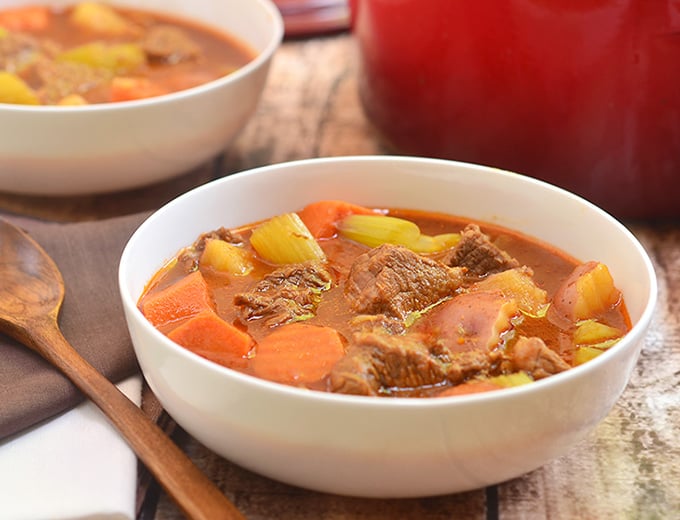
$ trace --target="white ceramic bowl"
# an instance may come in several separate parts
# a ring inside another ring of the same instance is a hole
[[[153,183],[187,172],[225,149],[255,110],[267,78],[270,62],[283,37],[283,23],[279,12],[270,0],[113,0],[112,5],[135,7],[177,16],[225,31],[246,43],[258,53],[256,59],[232,74],[204,85],[168,95],[136,101],[78,106],[27,106],[0,104],[0,191],[38,195],[76,195],[129,189]],[[32,0],[7,0],[2,3],[3,8],[36,3]],[[51,0],[49,5],[60,6],[72,4],[76,0]]]
[[[447,161],[387,156],[316,159],[268,166],[215,181],[183,195],[155,213],[137,229],[124,250],[120,265],[120,288],[130,332],[143,373],[164,407],[188,432],[211,449],[243,467],[284,482],[325,492],[370,497],[409,497],[451,493],[482,487],[517,477],[566,452],[608,414],[625,387],[642,346],[642,340],[651,319],[656,296],[656,279],[649,257],[631,233],[612,217],[580,198],[539,181],[495,169]],[[312,201],[326,198],[344,199],[369,206],[415,208],[445,212],[503,224],[552,243],[583,260],[596,259],[607,264],[624,295],[634,329],[615,346],[591,362],[529,385],[484,394],[424,399],[359,397],[302,390],[250,377],[206,361],[170,341],[151,326],[135,305],[149,277],[182,247],[191,243],[201,232],[248,223],[300,208]]]

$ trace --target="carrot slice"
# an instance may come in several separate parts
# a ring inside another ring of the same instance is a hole
[[[206,309],[213,309],[213,303],[208,286],[199,270],[195,271],[159,292],[148,297],[142,302],[141,309],[146,318],[157,328],[170,325],[178,321],[195,315]]]
[[[325,200],[309,204],[297,213],[315,238],[329,238],[335,235],[337,231],[336,223],[349,215],[358,214],[375,214],[371,209],[344,201],[334,200]]]
[[[344,354],[344,347],[341,337],[335,329],[302,323],[293,323],[280,327],[260,341],[256,348],[256,353],[251,362],[251,367],[256,375],[265,379],[282,383],[294,385],[305,384],[318,381],[327,375],[333,366]]]
[[[51,12],[47,7],[39,6],[28,6],[0,11],[0,26],[10,31],[37,31],[44,30],[50,23]]]
[[[447,389],[438,394],[437,397],[444,397],[458,395],[465,395],[475,393],[479,393],[501,389],[504,387],[485,381],[469,381]]]
[[[203,357],[224,366],[232,368],[245,368],[247,361],[247,355],[254,343],[253,339],[245,332],[221,319],[213,310],[204,310],[177,327],[168,334],[169,338],[182,346]]]

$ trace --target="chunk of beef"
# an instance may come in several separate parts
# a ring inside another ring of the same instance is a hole
[[[194,59],[200,56],[201,52],[200,46],[191,39],[185,32],[178,28],[172,26],[162,25],[157,25],[150,28],[146,34],[142,42],[142,47],[150,60],[162,61],[171,64]]]
[[[473,375],[486,371],[490,364],[488,356],[482,352],[469,352],[453,354],[439,344],[427,345],[424,336],[414,333],[396,336],[383,333],[359,333],[354,335],[346,356],[333,367],[330,376],[330,384],[333,392],[360,395],[388,395],[399,388],[399,392],[427,388],[446,383],[456,384]]]
[[[103,86],[110,81],[110,73],[104,69],[90,66],[80,63],[64,61],[63,62],[46,60],[41,60],[36,63],[35,71],[43,86],[38,93],[42,101],[48,104],[55,104],[67,96],[75,94],[81,95]]]
[[[403,321],[393,317],[389,317],[384,314],[361,314],[350,319],[350,326],[354,332],[386,332],[390,334],[401,334],[405,332],[406,327]]]
[[[414,334],[399,336],[375,333],[360,333],[355,335],[346,355],[332,368],[330,380],[332,391],[349,394],[368,395],[379,395],[387,392],[392,388],[415,388],[425,385],[434,385],[445,380],[444,363],[430,354],[429,350],[420,337]]]
[[[504,296],[496,292],[474,292],[460,294],[432,309],[424,315],[412,326],[412,330],[424,333],[429,336],[438,338],[450,350],[455,352],[478,350],[489,352],[501,345],[503,334],[513,328],[512,320],[519,314],[519,309],[515,300]]]
[[[570,367],[559,355],[548,347],[541,338],[535,337],[520,337],[513,347],[510,353],[510,361],[515,371],[524,371],[530,374],[535,380],[544,378],[549,376],[569,369]]]
[[[7,32],[7,34],[0,39],[0,69],[10,73],[21,74],[25,72],[27,68],[31,66],[43,55],[52,50],[56,51],[57,47],[49,42],[43,42],[37,38],[24,33],[12,32]]]
[[[461,240],[454,248],[446,253],[440,260],[444,264],[452,266],[464,267],[471,276],[483,276],[491,273],[495,273],[520,266],[518,261],[492,243],[487,235],[482,232],[478,225],[470,223],[461,231]]]
[[[351,308],[356,312],[370,314],[383,314],[404,320],[410,312],[422,310],[453,294],[463,283],[463,273],[461,269],[448,267],[436,261],[417,254],[404,247],[384,244],[359,256],[351,267],[345,287],[345,295],[349,300]]]
[[[268,326],[280,325],[315,313],[323,291],[330,287],[332,280],[331,275],[322,263],[312,261],[299,264],[286,265],[265,276],[251,291],[237,294],[234,298],[234,304],[240,308],[240,315],[242,320],[263,319]]]

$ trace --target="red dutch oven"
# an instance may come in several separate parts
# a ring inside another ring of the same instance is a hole
[[[680,0],[350,0],[353,28],[359,46],[360,66],[359,94],[367,116],[395,152],[473,162],[520,172],[571,190],[621,218],[672,218],[680,215]]]

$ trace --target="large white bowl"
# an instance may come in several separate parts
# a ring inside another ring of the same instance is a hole
[[[225,31],[246,43],[258,53],[256,59],[230,75],[203,85],[180,92],[143,100],[82,106],[27,106],[0,104],[0,191],[28,194],[53,195],[74,195],[113,191],[143,186],[187,172],[225,149],[255,110],[267,78],[270,62],[283,37],[283,23],[279,12],[270,0],[113,0],[112,5],[135,7],[177,16]],[[32,0],[7,0],[2,3],[3,8],[36,3]],[[49,5],[62,6],[73,4],[76,0],[52,0]]]
[[[595,427],[609,412],[624,389],[638,357],[656,299],[656,278],[648,256],[633,235],[615,219],[582,199],[539,181],[499,170],[462,163],[403,157],[347,157],[307,160],[264,167],[215,181],[185,194],[156,212],[138,228],[125,248],[120,265],[120,288],[131,335],[143,374],[165,408],[180,425],[209,448],[245,468],[291,484],[332,493],[373,497],[412,497],[464,491],[505,481],[534,469],[565,452]],[[218,366],[173,343],[150,325],[135,305],[147,281],[162,264],[201,233],[222,226],[236,226],[300,208],[311,201],[333,197],[371,206],[412,208],[446,212],[506,225],[545,240],[584,260],[596,259],[607,264],[627,303],[633,325],[632,331],[613,348],[586,364],[526,386],[489,393],[445,398],[399,399],[338,395],[298,389],[261,380]]]

